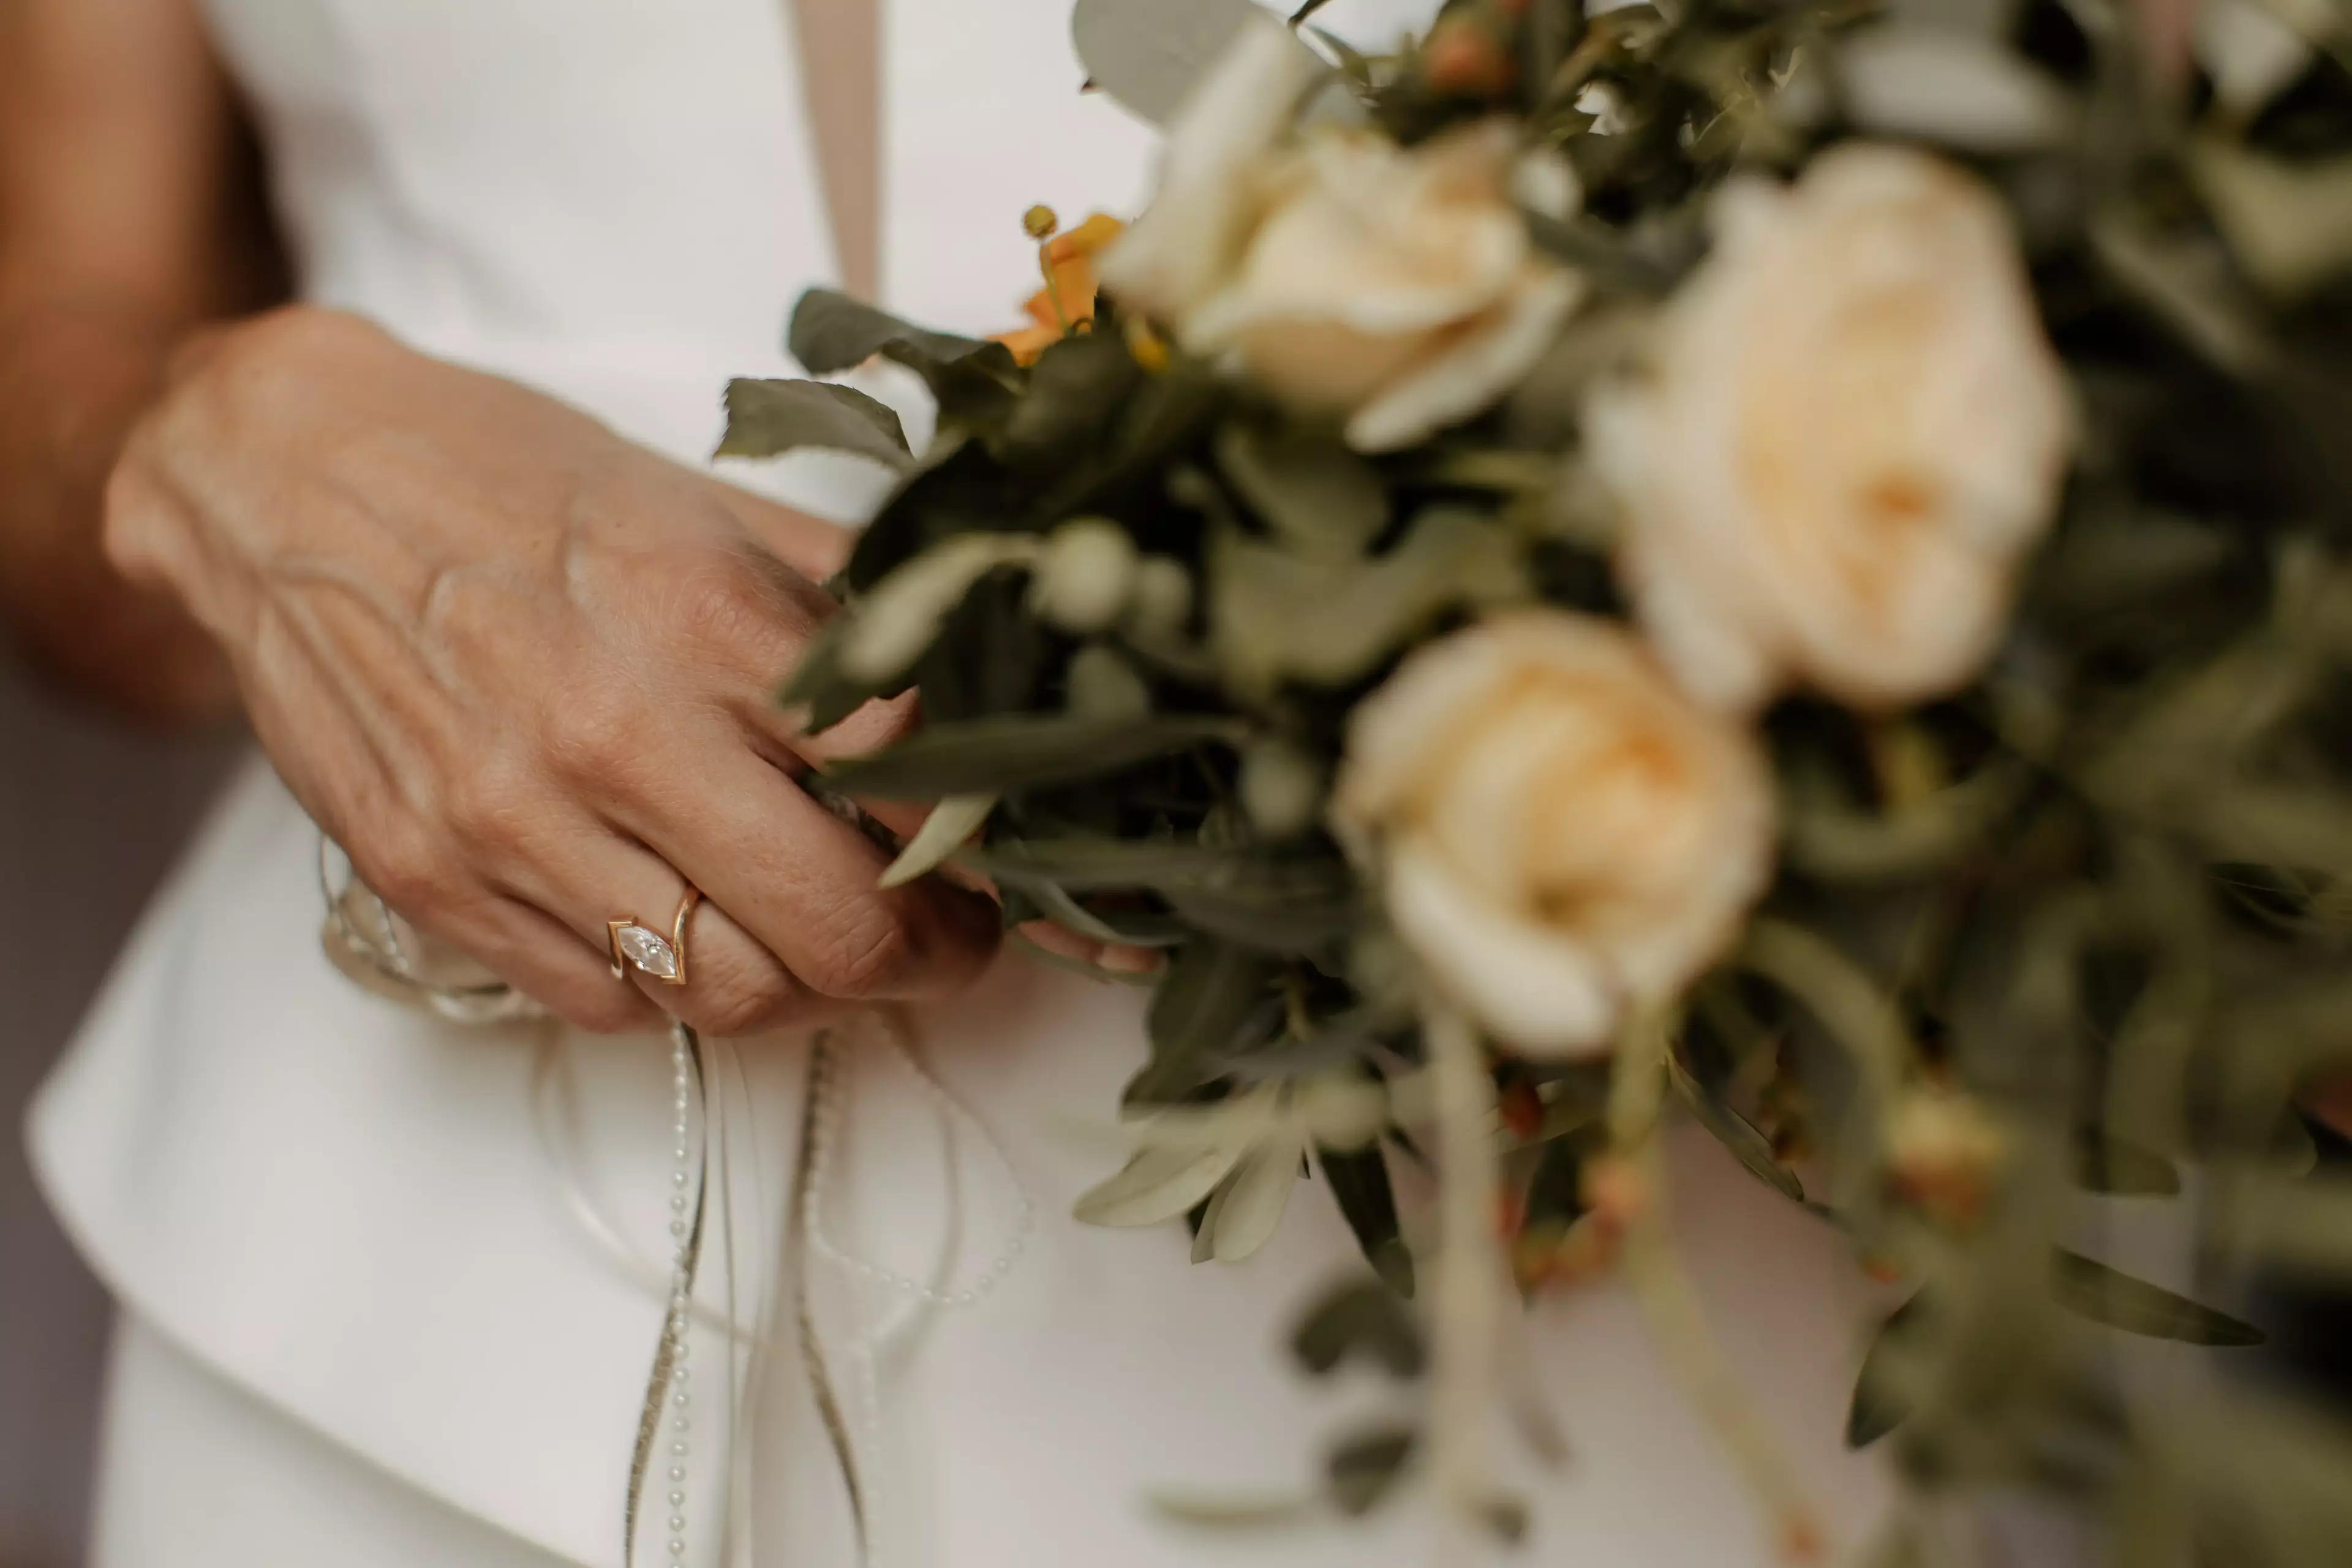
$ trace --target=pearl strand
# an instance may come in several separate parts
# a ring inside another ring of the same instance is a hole
[[[813,1123],[809,1182],[803,1198],[807,1235],[812,1245],[828,1261],[881,1287],[940,1308],[969,1308],[976,1305],[1016,1268],[1034,1226],[1034,1205],[1001,1146],[967,1106],[943,1088],[914,1057],[894,1029],[884,1027],[888,1051],[945,1120],[972,1131],[1016,1200],[1016,1213],[1004,1245],[968,1288],[945,1291],[845,1252],[833,1242],[823,1217],[828,1205],[837,1128],[847,1100],[838,1058],[822,1047],[810,1090],[820,1101]]]
[[[824,1222],[849,1093],[844,1076],[847,1063],[823,1036],[812,1047],[805,1182],[802,1194],[802,1233],[808,1247],[827,1261],[870,1284],[944,1310],[975,1308],[1017,1266],[1035,1223],[1034,1205],[1004,1151],[973,1112],[929,1072],[889,1016],[872,1017],[885,1048],[948,1124],[964,1127],[989,1155],[1017,1204],[1008,1239],[995,1258],[962,1289],[943,1290],[852,1255],[835,1244]],[[844,1463],[852,1466],[866,1563],[876,1568],[890,1561],[890,1501],[882,1456],[885,1445],[875,1342],[861,1323],[847,1348],[856,1393],[849,1420],[854,1431]]]
[[[690,1217],[694,1147],[692,1126],[696,1069],[690,1038],[683,1029],[672,1030],[674,1160],[669,1230],[674,1246],[671,1288],[665,1331],[667,1358],[670,1372],[667,1394],[672,1412],[667,1547],[670,1568],[685,1568],[690,1419],[688,1333],[691,1321],[695,1243]]]

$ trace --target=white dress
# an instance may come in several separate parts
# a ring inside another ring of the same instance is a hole
[[[152,910],[34,1116],[31,1144],[47,1194],[124,1306],[102,1475],[97,1568],[619,1563],[622,1499],[660,1302],[669,1158],[662,1043],[457,1029],[361,993],[320,956],[315,830],[257,761]],[[1117,1164],[1107,1113],[1141,1052],[1139,994],[1005,959],[970,996],[913,1018],[923,1058],[1008,1156],[1016,1184],[887,1052],[856,1059],[835,1235],[844,1247],[910,1275],[982,1265],[1029,1197],[1037,1227],[1016,1268],[979,1305],[909,1316],[835,1269],[833,1344],[875,1352],[861,1451],[879,1558],[945,1568],[1369,1564],[1427,1561],[1413,1513],[1222,1535],[1174,1524],[1150,1500],[1312,1484],[1322,1449],[1394,1394],[1370,1376],[1323,1388],[1295,1378],[1281,1347],[1292,1319],[1324,1284],[1360,1265],[1323,1193],[1303,1186],[1272,1246],[1244,1267],[1191,1266],[1182,1231],[1092,1231],[1066,1218],[1074,1196]],[[834,272],[782,0],[208,0],[217,41],[259,112],[307,297],[367,313],[422,350],[541,385],[686,463],[709,451],[727,376],[792,374],[778,343],[791,300]],[[1132,210],[1148,188],[1150,136],[1078,85],[1062,0],[887,0],[885,293],[902,314],[965,331],[1008,326],[1034,278],[1024,208]],[[1771,1547],[1731,1467],[1683,1402],[1629,1300],[1605,1284],[1538,1308],[1526,1372],[1560,1417],[1573,1458],[1532,1493],[1546,1559],[1594,1564],[1767,1564]],[[1836,1240],[1696,1139],[1677,1146],[1677,1223],[1723,1341],[1848,1540],[1877,1504],[1883,1478],[1838,1448],[1863,1286]],[[854,1553],[834,1451],[782,1353],[758,1404],[753,1544],[760,1564],[849,1563]],[[785,1038],[742,1048],[739,1271],[774,1266],[806,1047]],[[872,504],[874,477],[821,458],[745,480],[838,517]],[[706,1375],[693,1463],[695,1558],[716,1561],[711,1510],[728,1427]],[[1361,37],[1391,34],[1427,3],[1337,0],[1325,17]]]

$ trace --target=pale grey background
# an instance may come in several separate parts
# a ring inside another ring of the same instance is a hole
[[[56,1229],[29,1181],[19,1134],[26,1098],[66,1040],[155,880],[166,868],[238,745],[235,736],[164,738],[140,734],[84,710],[40,688],[0,653],[0,1568],[68,1568],[80,1563],[95,1400],[110,1309]]]

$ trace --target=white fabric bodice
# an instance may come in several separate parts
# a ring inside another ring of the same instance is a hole
[[[623,1480],[661,1302],[584,1225],[541,1136],[533,1032],[459,1030],[357,992],[319,955],[314,829],[257,763],[151,912],[34,1116],[33,1152],[47,1192],[85,1251],[135,1311],[226,1374],[414,1485],[582,1563],[615,1563]],[[685,463],[710,451],[728,375],[793,374],[778,344],[793,299],[834,272],[783,0],[206,0],[220,47],[258,110],[306,297],[367,313],[422,350],[537,384]],[[1311,1477],[1316,1455],[1378,1391],[1296,1384],[1279,1347],[1289,1320],[1353,1255],[1323,1193],[1303,1188],[1274,1244],[1246,1267],[1190,1267],[1182,1234],[1087,1231],[1066,1218],[1074,1195],[1118,1163],[1107,1115],[1140,1052],[1139,994],[1005,960],[972,995],[916,1019],[929,1061],[1005,1146],[1041,1216],[1024,1262],[984,1305],[932,1322],[887,1367],[894,1531],[908,1562],[961,1567],[1420,1562],[1411,1522],[1207,1540],[1163,1525],[1144,1504],[1153,1489],[1250,1492]],[[884,294],[912,319],[971,332],[1010,325],[1035,275],[1024,208],[1132,210],[1145,192],[1151,138],[1107,101],[1079,95],[1064,0],[887,0]],[[1770,1553],[1731,1470],[1683,1405],[1623,1297],[1604,1287],[1542,1310],[1532,1354],[1576,1446],[1575,1469],[1543,1491],[1537,1523],[1570,1562],[1763,1564]],[[1696,1142],[1683,1152],[1682,1222],[1729,1344],[1812,1478],[1849,1518],[1874,1493],[1874,1472],[1836,1455],[1858,1282],[1832,1238]],[[975,1167],[957,1192],[930,1104],[888,1063],[858,1063],[847,1231],[884,1260],[919,1268],[960,1232],[970,1258],[995,1245],[1011,1201]],[[577,1130],[582,1186],[642,1258],[663,1255],[667,1057],[658,1041],[571,1039],[559,1099]],[[761,1454],[766,1563],[846,1562],[829,1452],[805,1417],[782,1421]],[[772,1190],[791,1155],[803,1047],[773,1040],[746,1048],[763,1178]],[[811,457],[739,478],[828,515],[855,517],[878,491],[874,473]],[[1321,19],[1373,40],[1430,9],[1430,0],[1337,0]],[[773,1255],[773,1213],[746,1221],[746,1249]]]

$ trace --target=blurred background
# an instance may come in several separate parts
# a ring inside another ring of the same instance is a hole
[[[110,1308],[55,1225],[32,1185],[19,1136],[26,1099],[64,1044],[153,885],[165,871],[237,747],[235,735],[169,738],[137,733],[56,695],[16,665],[0,645],[0,1568],[66,1568],[81,1563],[89,1451]]]

